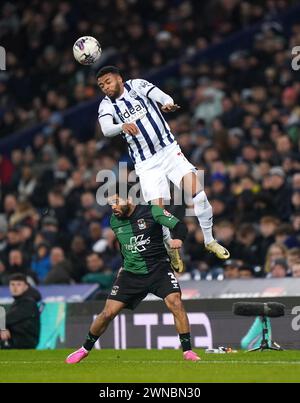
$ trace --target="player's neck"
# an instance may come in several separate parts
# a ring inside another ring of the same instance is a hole
[[[136,208],[136,205],[132,204],[129,205],[129,210],[127,216],[128,217],[130,217],[134,212]]]
[[[125,95],[124,94],[125,89],[123,85],[120,89],[120,92],[117,98],[120,98]]]
[[[125,88],[123,83],[121,86],[120,84],[120,91],[113,97],[110,98],[114,100],[115,100],[120,98],[125,95],[124,94]]]

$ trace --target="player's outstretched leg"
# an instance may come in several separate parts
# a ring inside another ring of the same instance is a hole
[[[205,247],[209,252],[213,253],[220,259],[224,260],[229,258],[230,254],[228,250],[217,242],[214,238],[212,233],[213,223],[213,214],[212,207],[207,198],[206,194],[204,190],[200,190],[200,186],[196,173],[191,172],[184,176],[184,187],[185,191],[192,196],[194,207],[195,214],[197,217],[203,233],[204,239]]]
[[[191,343],[190,328],[188,319],[183,303],[181,299],[181,294],[178,292],[174,293],[170,293],[164,300],[168,308],[172,313],[174,317],[175,326],[178,333],[183,352],[183,356],[184,360],[193,361],[197,361],[201,360],[199,356],[192,350]]]
[[[90,351],[98,339],[106,330],[109,324],[114,318],[126,305],[122,302],[108,299],[102,312],[96,317],[91,326],[88,334],[84,343],[82,347],[72,353],[66,358],[65,362],[69,364],[74,364],[78,363],[82,360],[87,357]]]

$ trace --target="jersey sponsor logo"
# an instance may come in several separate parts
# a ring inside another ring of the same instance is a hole
[[[147,110],[139,104],[138,104],[136,105],[135,105],[130,108],[125,109],[125,110],[121,115],[123,119],[126,123],[130,123],[142,118],[147,114]]]
[[[115,285],[115,287],[114,285],[111,291],[111,295],[113,296],[117,295],[117,294],[119,290],[119,286]]]
[[[130,238],[130,244],[125,244],[125,248],[133,253],[136,253],[141,252],[146,250],[145,244],[146,245],[150,244],[150,237],[144,239],[144,234],[140,235],[134,236]]]
[[[147,225],[146,227],[146,223],[144,219],[140,219],[136,221],[138,222],[137,223],[140,230],[146,229]]]

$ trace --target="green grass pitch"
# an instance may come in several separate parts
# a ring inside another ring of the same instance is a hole
[[[205,354],[203,350],[197,350],[203,360],[199,362],[187,362],[182,359],[182,353],[178,350],[154,350],[132,349],[130,350],[95,350],[83,361],[78,364],[72,365],[65,364],[64,359],[72,350],[47,350],[43,351],[29,350],[0,351],[0,382],[90,382],[102,383],[107,382],[166,382],[170,383],[185,382],[199,383],[204,382],[300,382],[300,351],[268,351],[251,353],[241,352],[229,354]]]

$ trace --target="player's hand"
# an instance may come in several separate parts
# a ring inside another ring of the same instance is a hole
[[[6,341],[10,339],[11,337],[10,331],[8,330],[0,330],[0,338],[2,341]]]
[[[167,104],[163,106],[162,105],[161,110],[166,113],[171,112],[173,112],[181,108],[180,107],[180,106],[176,104]]]
[[[138,134],[139,132],[139,130],[137,126],[133,123],[125,123],[122,125],[122,129],[126,134],[133,135],[133,136]]]
[[[172,239],[168,241],[169,247],[172,249],[180,249],[182,247],[183,243],[180,239]]]

